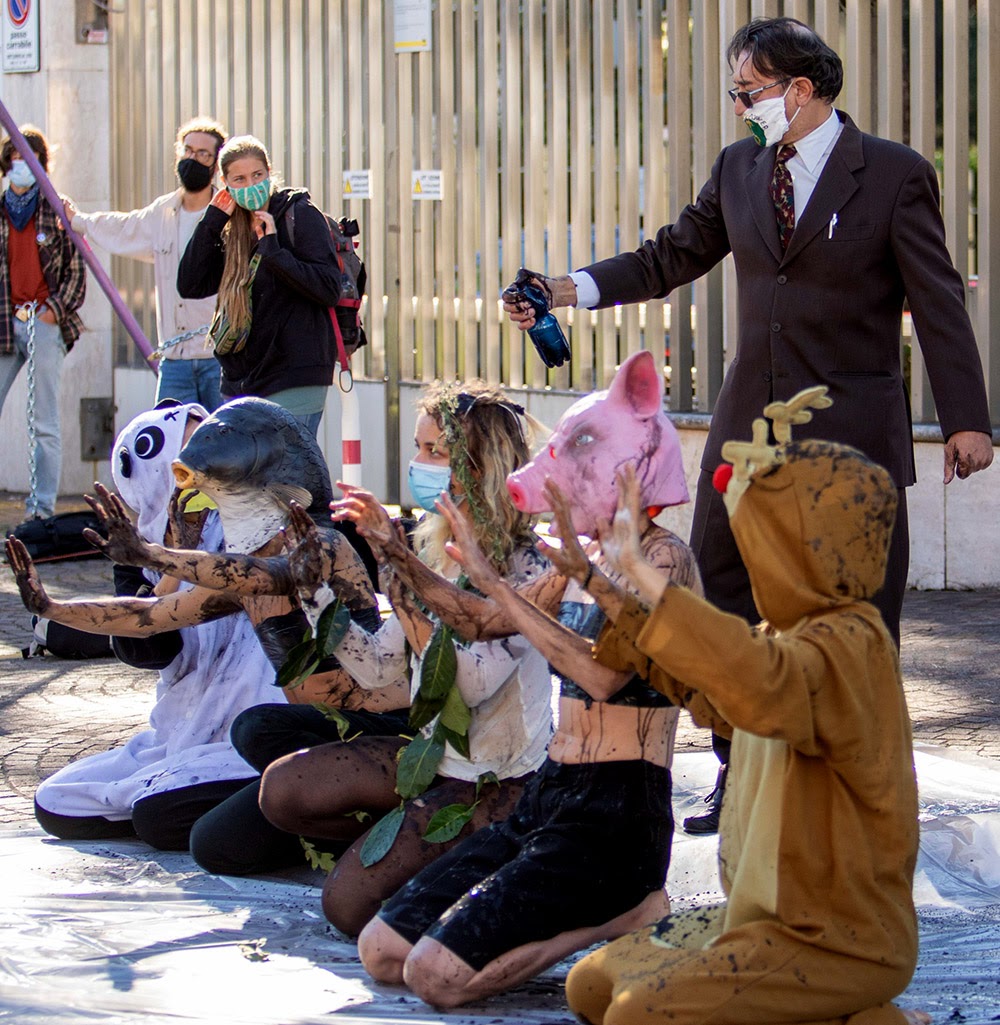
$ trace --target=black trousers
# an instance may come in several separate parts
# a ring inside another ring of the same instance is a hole
[[[207,782],[175,789],[140,799],[133,806],[131,819],[114,821],[98,816],[67,816],[50,812],[35,802],[35,818],[46,832],[61,839],[72,840],[110,839],[135,836],[158,850],[188,850],[191,827],[205,814],[245,787],[251,777],[246,779]]]
[[[257,705],[246,709],[235,718],[230,729],[230,740],[237,751],[259,774],[275,760],[296,751],[343,739],[335,722],[313,705],[276,703]],[[348,736],[356,734],[379,736],[413,733],[408,724],[409,708],[386,712],[340,711],[351,727]]]
[[[752,624],[758,624],[762,618],[754,602],[748,574],[730,528],[728,515],[722,496],[713,486],[711,473],[702,469],[699,478],[690,540],[701,574],[707,599],[722,610],[741,616]],[[888,555],[885,582],[882,589],[871,600],[878,609],[898,649],[900,641],[900,621],[909,565],[909,531],[905,489],[899,489],[897,515]],[[730,743],[727,739],[713,735],[713,749],[721,762],[727,763]]]
[[[259,808],[260,775],[206,813],[192,828],[190,849],[194,859],[203,869],[214,874],[238,876],[252,875],[306,865],[304,852],[298,836],[281,830],[268,821]],[[315,707],[307,705],[272,704],[249,707],[234,720],[230,733],[233,746],[261,774],[274,760],[299,750],[342,740],[337,726]],[[408,708],[384,713],[342,711],[350,726],[350,735],[391,736],[412,733],[408,725]],[[331,851],[331,840],[318,840],[320,850]]]

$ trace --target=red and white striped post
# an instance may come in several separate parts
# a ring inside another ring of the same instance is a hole
[[[342,479],[345,483],[357,486],[362,486],[360,408],[357,393],[354,389],[352,381],[352,387],[346,391],[341,384],[340,393],[342,414],[341,419],[342,453]]]

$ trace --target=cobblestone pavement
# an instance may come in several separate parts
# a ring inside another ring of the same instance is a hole
[[[154,700],[155,674],[129,668],[110,658],[74,662],[49,656],[22,660],[21,651],[30,641],[30,616],[22,605],[7,566],[0,563],[0,829],[33,824],[32,798],[37,782],[71,760],[119,745],[145,725]],[[916,741],[1000,761],[1000,591],[909,591],[905,602],[902,629],[902,664]],[[52,597],[67,598],[112,594],[110,564],[102,558],[44,564],[39,571]],[[677,741],[678,751],[708,750],[708,732],[695,728],[683,713]],[[9,520],[0,495],[0,527]]]

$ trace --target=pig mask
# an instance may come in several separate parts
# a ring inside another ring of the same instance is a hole
[[[598,520],[613,518],[617,503],[616,472],[629,463],[635,465],[643,507],[669,507],[689,501],[677,432],[663,410],[663,381],[650,351],[641,351],[630,356],[620,367],[607,391],[593,393],[575,402],[560,419],[545,449],[507,478],[507,487],[516,508],[525,513],[540,513],[550,508],[542,493],[545,481],[551,478],[571,501],[573,527],[578,534],[594,537]]]

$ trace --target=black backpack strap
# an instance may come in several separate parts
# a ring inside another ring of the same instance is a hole
[[[295,202],[293,198],[286,206],[282,214],[288,234],[291,246],[294,247],[295,241],[295,217],[294,213],[295,207]]]

